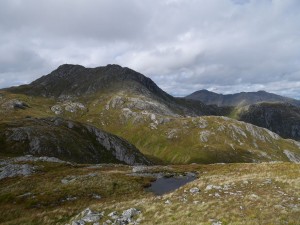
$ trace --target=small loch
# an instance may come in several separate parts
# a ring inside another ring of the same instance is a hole
[[[195,180],[196,178],[196,176],[189,175],[185,175],[183,176],[163,177],[158,177],[155,181],[150,184],[152,185],[145,190],[152,192],[156,195],[162,195],[170,192],[175,190],[188,183]]]

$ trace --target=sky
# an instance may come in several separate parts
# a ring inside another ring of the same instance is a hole
[[[295,0],[0,0],[0,88],[28,83],[44,75],[48,74],[60,65],[65,63],[82,65],[86,67],[94,67],[115,64],[131,68],[149,77],[167,92],[175,96],[184,96],[198,90],[204,89],[225,94],[238,92],[263,90],[290,97],[300,99],[300,0]]]

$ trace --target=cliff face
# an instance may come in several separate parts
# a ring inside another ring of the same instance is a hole
[[[14,122],[4,123],[0,124],[0,151],[1,155],[23,155],[46,156],[55,157],[63,160],[81,163],[123,163],[131,165],[139,163],[146,164],[150,163],[134,146],[123,139],[103,131],[92,126],[72,121],[59,118],[33,119],[30,118]]]
[[[263,103],[261,104],[252,105],[246,110],[242,111],[239,116],[240,120],[257,125],[258,126],[266,128],[276,133],[285,138],[289,138],[297,140],[300,140],[300,108],[290,104],[276,103],[270,104],[272,103]]]

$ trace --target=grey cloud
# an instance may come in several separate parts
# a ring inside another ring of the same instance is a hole
[[[0,87],[30,81],[64,63],[73,63],[88,66],[98,66],[110,63],[117,63],[134,69],[150,77],[169,93],[180,96],[185,95],[202,88],[227,93],[242,91],[253,91],[263,89],[292,97],[299,98],[300,76],[300,4],[298,0],[194,0],[126,0],[122,1],[112,0],[67,0],[63,1],[57,0],[2,0],[0,4],[0,40]]]
[[[59,0],[53,0],[49,1],[45,0],[29,0],[25,1],[13,0],[5,0],[0,3],[1,7],[0,12],[1,27],[9,31],[20,30],[32,30],[37,37],[45,38],[49,35],[52,38],[58,36],[65,38],[91,38],[117,40],[127,38],[133,38],[138,36],[145,24],[145,10],[138,1],[124,0],[125,1],[109,0],[91,0],[85,1],[75,0],[64,0],[63,2]]]

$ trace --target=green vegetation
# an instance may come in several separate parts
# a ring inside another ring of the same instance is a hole
[[[226,107],[208,106],[193,100],[174,98],[161,90],[148,78],[127,68],[114,65],[92,69],[71,65],[63,65],[49,75],[41,78],[29,85],[0,91],[0,193],[0,223],[5,225],[68,224],[76,218],[78,214],[88,207],[98,212],[105,212],[100,224],[111,218],[107,215],[115,210],[119,213],[133,207],[143,212],[138,216],[141,224],[298,224],[300,219],[300,165],[292,162],[300,162],[300,143],[292,140],[284,139],[266,129],[235,120],[241,118],[241,114],[249,109],[245,107]],[[132,177],[132,169],[142,169],[123,165],[106,164],[96,165],[33,161],[21,162],[6,158],[32,153],[37,156],[54,156],[63,160],[81,163],[114,163],[125,162],[129,164],[140,163],[146,164],[150,162],[129,143],[133,144],[147,157],[161,166],[143,167],[146,173],[165,173],[170,176],[187,172],[195,172],[198,176],[196,180],[168,194],[161,196],[155,196],[144,189],[154,178],[141,174]],[[199,192],[192,193],[191,188],[196,188]],[[115,135],[107,134],[98,128]],[[10,178],[11,174],[20,176]]]
[[[223,117],[212,116],[192,117],[181,117],[177,115],[163,115],[161,111],[156,113],[163,106],[152,106],[159,103],[146,97],[138,96],[132,93],[130,94],[119,93],[111,94],[108,92],[84,96],[85,97],[74,99],[73,102],[77,102],[84,103],[87,110],[78,110],[74,112],[63,111],[59,116],[95,126],[124,138],[135,145],[140,151],[151,159],[158,163],[186,164],[191,163],[242,162],[287,161],[289,160],[284,152],[285,149],[296,155],[300,155],[299,146],[294,142],[289,140],[285,140],[275,135],[264,129]],[[50,109],[53,105],[62,103],[47,98],[29,97],[7,93],[3,93],[4,99],[19,99],[26,102],[31,108],[23,110],[10,110],[8,114],[6,110],[2,110],[2,114],[1,119],[6,121],[24,117],[26,115],[34,115],[35,117],[56,116]],[[144,108],[139,108],[132,104],[137,98],[139,102],[133,104],[141,104]],[[152,113],[156,119],[151,118]],[[232,116],[238,114],[233,112]]]
[[[190,165],[182,165],[163,167],[155,167],[153,171],[176,172],[180,173],[190,171],[198,172],[198,179],[169,194],[157,198],[143,188],[152,178],[128,176],[132,169],[128,166],[122,166],[108,165],[99,167],[88,165],[74,165],[40,162],[32,163],[37,169],[37,173],[27,177],[6,178],[0,181],[0,223],[5,225],[22,224],[67,224],[69,220],[88,206],[97,211],[105,211],[105,216],[101,221],[108,220],[107,214],[113,211],[120,212],[132,206],[142,211],[141,224],[210,224],[214,221],[220,221],[225,224],[297,224],[299,220],[300,206],[300,165],[291,163],[234,164]],[[197,194],[192,194],[188,191],[193,187],[198,187],[201,191]],[[214,185],[210,190],[206,187],[210,185]],[[165,204],[168,199],[172,204]],[[102,197],[97,199],[95,196]]]
[[[149,182],[149,178],[134,177],[124,175],[130,171],[130,168],[125,166],[110,166],[95,168],[90,168],[89,165],[73,165],[54,163],[36,162],[31,164],[37,168],[37,173],[33,175],[26,177],[7,178],[0,181],[0,223],[3,224],[65,224],[69,218],[91,204],[110,202],[117,200],[131,199],[136,198],[143,194],[143,196],[147,195],[143,190],[143,186]],[[70,183],[62,183],[63,178]],[[100,200],[94,196],[101,196]]]

